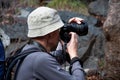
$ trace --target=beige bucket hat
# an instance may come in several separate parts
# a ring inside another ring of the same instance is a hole
[[[34,10],[34,11],[30,13],[27,20],[28,26],[28,37],[32,37],[30,38],[34,37],[37,37],[46,35],[62,27],[64,24],[61,19],[56,10],[48,7],[40,7]]]

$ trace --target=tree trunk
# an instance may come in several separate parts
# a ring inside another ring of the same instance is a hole
[[[109,0],[109,10],[108,15],[103,27],[104,32],[106,39],[106,45],[105,54],[106,64],[104,69],[105,73],[106,71],[105,80],[120,80],[120,0]]]

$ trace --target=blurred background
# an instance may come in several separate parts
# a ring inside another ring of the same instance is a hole
[[[9,57],[11,52],[15,52],[20,48],[27,43],[28,40],[27,35],[27,17],[31,11],[40,6],[46,6],[57,9],[62,19],[66,22],[71,18],[74,17],[80,17],[87,21],[89,28],[88,34],[84,36],[79,36],[79,48],[78,53],[79,51],[79,56],[84,63],[83,67],[86,72],[86,79],[89,80],[120,80],[120,61],[119,57],[120,52],[119,48],[120,48],[120,9],[119,10],[120,4],[120,0],[0,0],[0,38],[2,39],[5,49],[6,53],[6,57]]]

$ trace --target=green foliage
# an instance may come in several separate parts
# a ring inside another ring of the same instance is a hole
[[[99,60],[99,64],[98,62],[99,68],[103,68],[105,65],[105,61],[106,60],[103,59]]]
[[[84,2],[82,2],[79,0],[53,0],[46,6],[52,7],[58,9],[63,9],[61,10],[65,9],[64,10],[74,11],[80,13],[82,13],[88,15],[88,14],[87,10],[88,12],[87,7]]]
[[[27,4],[29,6],[38,6],[39,4],[39,0],[20,0],[20,3],[25,4]]]

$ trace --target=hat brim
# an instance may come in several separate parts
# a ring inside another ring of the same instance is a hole
[[[37,37],[44,36],[54,31],[59,29],[64,26],[64,23],[60,20],[58,21],[53,24],[51,24],[39,29],[40,28],[36,29],[29,29],[28,33],[28,37],[32,38]]]

